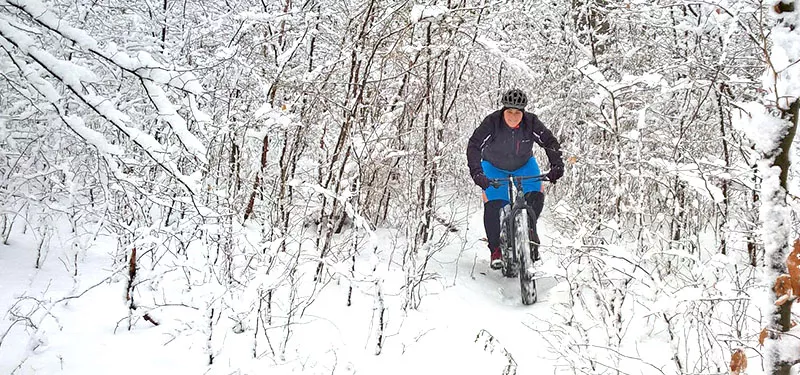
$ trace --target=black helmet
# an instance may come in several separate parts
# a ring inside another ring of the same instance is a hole
[[[527,104],[527,97],[525,93],[521,90],[517,89],[510,89],[504,93],[502,97],[501,102],[504,108],[513,108],[517,109],[524,110]]]

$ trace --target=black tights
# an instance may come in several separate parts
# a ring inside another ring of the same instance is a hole
[[[500,210],[510,202],[503,200],[491,200],[484,203],[484,225],[489,245],[490,250],[498,247],[500,239]],[[526,203],[531,207],[536,215],[534,218],[530,218],[529,223],[530,228],[535,236],[536,221],[540,215],[543,209],[544,199],[543,193],[539,192],[530,192],[525,194]],[[530,240],[532,240],[538,243],[538,235]]]

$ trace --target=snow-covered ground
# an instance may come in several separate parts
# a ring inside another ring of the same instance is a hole
[[[110,277],[115,239],[100,236],[85,252],[79,252],[78,276],[73,277],[71,249],[59,249],[70,240],[54,241],[42,267],[34,269],[37,242],[31,236],[15,232],[9,245],[0,245],[0,336],[0,374],[157,374],[176,373],[255,374],[268,370],[272,373],[345,374],[501,374],[509,362],[506,352],[516,361],[518,374],[555,372],[555,363],[542,336],[535,331],[538,322],[549,321],[553,302],[568,297],[568,286],[549,277],[539,281],[539,303],[532,306],[521,305],[518,279],[505,279],[496,271],[488,270],[488,252],[483,241],[482,212],[472,210],[460,222],[466,223],[447,245],[433,256],[427,268],[437,276],[424,284],[423,299],[419,309],[403,312],[398,303],[399,285],[392,285],[392,279],[403,275],[386,273],[386,335],[382,351],[376,356],[373,335],[374,295],[355,293],[352,306],[345,306],[347,286],[329,283],[293,330],[286,355],[264,356],[254,361],[248,337],[226,329],[213,345],[223,346],[225,354],[216,358],[213,366],[208,366],[207,341],[203,325],[209,322],[190,307],[173,307],[169,314],[182,317],[156,327],[141,319],[129,330],[124,277]],[[540,222],[540,230],[548,234],[547,223]],[[545,261],[555,256],[544,250]],[[545,244],[551,240],[545,235]]]

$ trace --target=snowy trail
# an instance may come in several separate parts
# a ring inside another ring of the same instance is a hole
[[[564,298],[566,284],[556,282],[555,278],[543,278],[538,282],[539,302],[528,307],[521,303],[518,278],[504,278],[499,271],[488,269],[488,251],[484,242],[478,240],[484,236],[482,224],[482,211],[469,213],[469,222],[466,240],[467,246],[462,250],[460,244],[454,243],[436,254],[431,269],[442,277],[440,281],[441,289],[433,292],[424,298],[418,312],[410,312],[405,319],[410,321],[423,333],[400,358],[388,359],[392,354],[374,358],[376,369],[390,368],[393,374],[427,374],[440,373],[463,374],[501,374],[508,361],[501,352],[504,348],[510,353],[517,365],[517,374],[540,373],[555,373],[554,360],[548,350],[548,344],[534,328],[539,320],[547,321],[552,316],[551,303]],[[486,331],[498,342],[493,353],[483,349],[486,340],[475,340],[481,331]],[[547,223],[539,222],[540,231],[547,231]],[[542,256],[545,261],[554,255],[543,251]],[[393,338],[387,338],[387,348],[391,349]],[[545,235],[542,239],[546,245],[551,240]],[[365,373],[372,373],[368,367]]]
[[[551,303],[564,299],[566,285],[548,277],[538,282],[539,302],[531,306],[521,305],[518,278],[504,278],[499,271],[488,269],[488,252],[483,241],[482,211],[464,213],[468,226],[459,230],[462,241],[452,241],[434,255],[427,269],[438,274],[437,278],[424,284],[424,296],[419,309],[404,312],[395,305],[401,297],[392,295],[387,317],[387,330],[383,352],[376,356],[370,339],[373,297],[367,290],[354,297],[353,307],[342,306],[343,286],[332,285],[319,297],[307,315],[320,317],[296,328],[293,339],[304,352],[293,352],[294,358],[283,364],[248,359],[248,350],[241,337],[227,331],[222,339],[228,354],[211,368],[207,367],[206,341],[199,322],[191,320],[191,310],[179,325],[153,327],[143,322],[128,332],[122,279],[101,284],[81,297],[56,306],[52,311],[58,317],[57,321],[50,319],[29,339],[32,330],[14,327],[0,348],[0,373],[33,374],[107,374],[175,373],[200,374],[258,373],[268,367],[273,373],[340,374],[501,374],[508,362],[502,350],[507,350],[517,364],[517,373],[557,373],[547,343],[533,327],[552,318]],[[68,253],[54,253],[42,269],[37,271],[31,267],[31,244],[19,243],[0,252],[0,306],[4,314],[22,292],[35,297],[58,298],[84,290],[107,277],[111,258],[103,249],[113,248],[113,241],[106,239],[100,241],[84,255],[77,283],[65,273],[60,260]],[[0,335],[7,330],[11,321],[7,315],[0,322]],[[539,222],[544,244],[548,243],[546,222]],[[494,351],[483,348],[490,336],[494,342]],[[545,261],[554,256],[545,250],[542,254]]]
[[[536,304],[527,307],[521,303],[518,278],[505,278],[496,270],[488,269],[488,250],[483,242],[477,240],[485,235],[482,228],[482,212],[471,214],[467,242],[476,244],[463,252],[458,263],[458,273],[453,266],[445,267],[438,271],[453,286],[446,288],[438,297],[427,297],[420,311],[436,322],[445,330],[452,333],[451,340],[474,340],[481,330],[487,330],[511,354],[518,365],[518,373],[554,373],[551,365],[552,359],[548,359],[547,344],[533,328],[535,319],[547,320],[552,313],[550,308],[552,301],[563,297],[554,278],[542,278],[537,284],[539,298]],[[460,249],[447,248],[436,257],[445,265],[458,258]],[[539,223],[540,230],[546,234],[546,223]],[[552,255],[543,250],[542,255],[545,261]],[[478,362],[485,360],[486,353],[475,358]],[[477,257],[477,262],[474,266],[474,274],[469,274]],[[549,243],[549,238],[543,236],[543,243]],[[480,347],[482,343],[474,343],[474,347]],[[499,368],[491,367],[492,374]],[[454,352],[455,357],[464,356]]]

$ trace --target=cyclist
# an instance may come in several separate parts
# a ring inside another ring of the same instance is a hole
[[[502,108],[486,116],[470,137],[467,148],[468,167],[473,181],[484,190],[484,225],[491,254],[491,268],[500,269],[503,265],[502,254],[499,247],[500,233],[500,210],[511,201],[506,187],[491,187],[488,179],[512,176],[533,176],[541,173],[532,152],[533,142],[544,148],[550,163],[547,179],[554,183],[564,175],[564,164],[561,158],[560,144],[534,113],[524,111],[528,101],[526,94],[518,89],[511,89],[504,93],[501,100]],[[544,200],[540,181],[526,180],[522,184],[526,202],[535,211],[537,219],[543,208]],[[531,239],[538,242],[538,238],[535,234],[536,220],[530,220]],[[538,250],[534,252],[534,260],[539,260]]]

